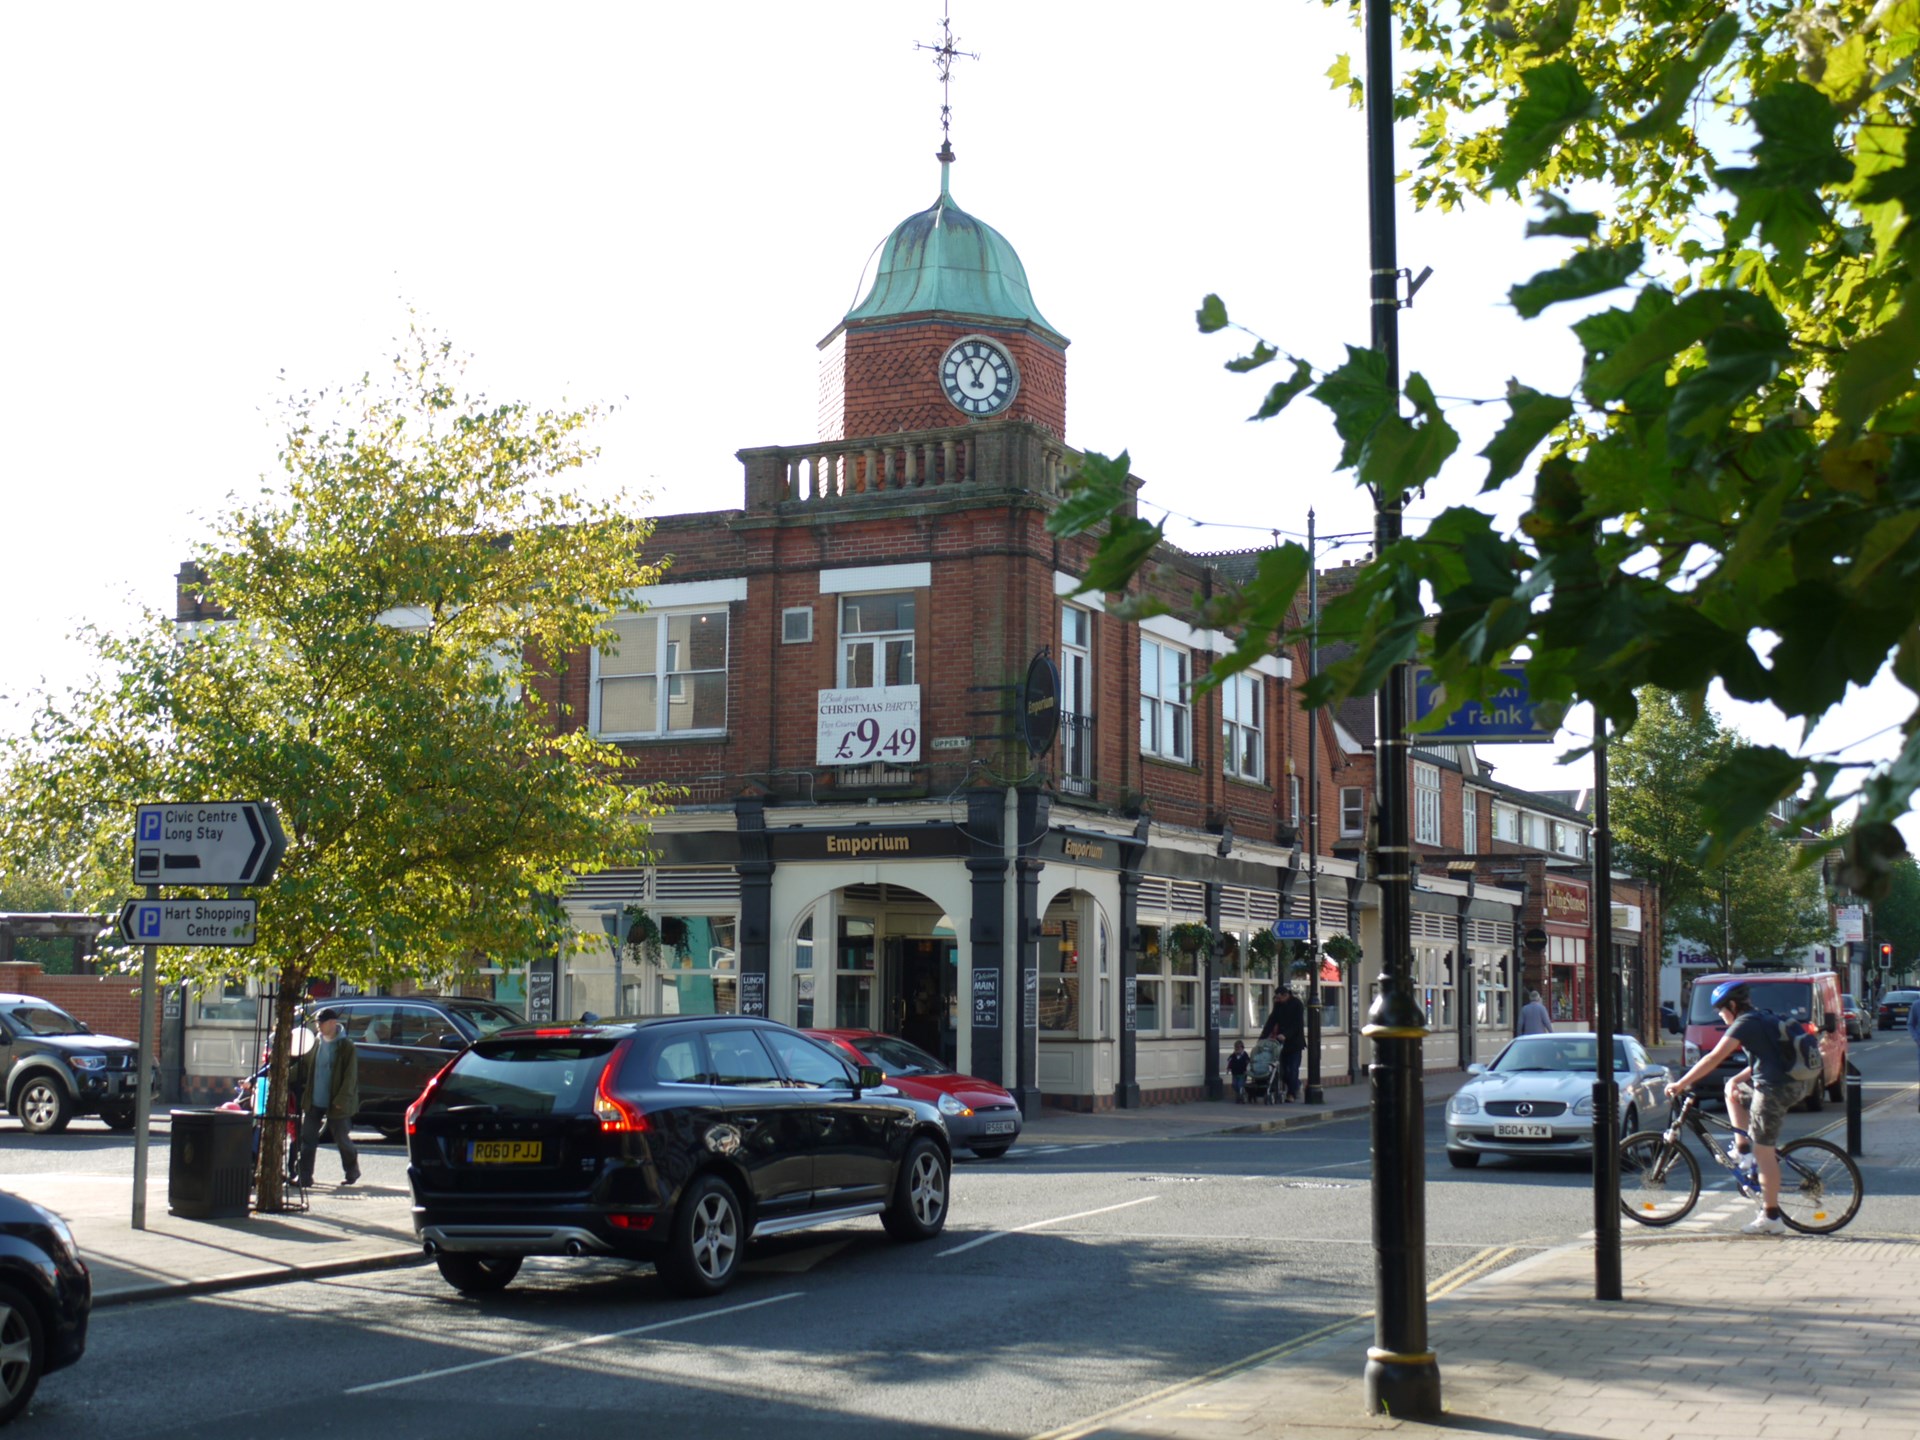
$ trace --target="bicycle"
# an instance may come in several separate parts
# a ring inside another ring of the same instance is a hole
[[[1683,1142],[1683,1131],[1691,1131],[1720,1166],[1734,1173],[1742,1193],[1757,1199],[1760,1193],[1757,1176],[1749,1182],[1725,1147],[1708,1134],[1708,1124],[1737,1137],[1747,1133],[1728,1123],[1703,1114],[1697,1095],[1687,1093],[1665,1131],[1641,1131],[1627,1137],[1619,1146],[1622,1212],[1642,1224],[1656,1227],[1674,1224],[1691,1212],[1702,1188],[1699,1164]],[[1807,1137],[1787,1142],[1776,1149],[1781,1171],[1779,1200],[1782,1217],[1789,1228],[1807,1234],[1830,1234],[1848,1223],[1857,1212],[1864,1192],[1861,1172],[1844,1150],[1828,1141]]]

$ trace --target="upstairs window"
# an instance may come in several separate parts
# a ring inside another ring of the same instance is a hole
[[[1141,746],[1143,753],[1177,761],[1191,761],[1190,703],[1191,659],[1188,650],[1143,635],[1141,645]]]
[[[1265,779],[1264,708],[1264,679],[1259,674],[1244,672],[1231,677],[1221,686],[1224,765],[1226,775],[1257,782]]]
[[[682,611],[654,611],[617,617],[610,623],[617,642],[594,653],[592,730],[602,737],[646,737],[673,734],[724,733],[727,723],[728,610],[719,608]]]
[[[1437,845],[1441,844],[1442,824],[1441,816],[1442,796],[1440,771],[1438,766],[1416,761],[1413,766],[1414,792],[1414,840],[1419,843]]]
[[[848,690],[915,685],[914,644],[915,596],[910,592],[845,595],[841,601],[840,687]]]
[[[1342,787],[1340,791],[1340,837],[1345,838],[1360,837],[1364,832],[1366,813],[1365,791],[1363,787]]]

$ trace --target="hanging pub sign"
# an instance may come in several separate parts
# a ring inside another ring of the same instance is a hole
[[[1035,655],[1030,663],[1024,680],[1017,690],[1017,723],[1019,732],[1033,757],[1038,758],[1049,750],[1057,737],[1060,721],[1060,675],[1057,667],[1045,650]]]

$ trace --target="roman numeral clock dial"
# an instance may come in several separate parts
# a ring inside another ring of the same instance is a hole
[[[955,408],[968,415],[985,416],[1001,412],[1010,404],[1018,390],[1019,375],[1011,356],[995,342],[980,336],[970,336],[955,342],[946,352],[941,363],[940,374],[944,395]]]

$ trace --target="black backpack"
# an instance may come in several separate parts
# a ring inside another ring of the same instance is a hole
[[[1824,1064],[1818,1032],[1808,1022],[1760,1011],[1774,1027],[1781,1060],[1790,1079],[1798,1082],[1817,1081],[1823,1078]]]

